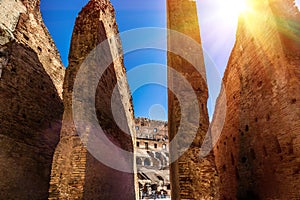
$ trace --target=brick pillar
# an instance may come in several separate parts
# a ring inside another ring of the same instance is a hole
[[[114,167],[119,166],[109,166],[94,157],[94,152],[99,152],[99,148],[110,146],[102,143],[92,146],[93,153],[89,147],[94,138],[96,140],[98,135],[90,140],[93,126],[86,127],[86,143],[79,137],[74,116],[79,113],[74,112],[74,107],[79,108],[82,113],[79,121],[87,121],[82,125],[90,123],[90,118],[86,113],[95,107],[97,122],[102,128],[107,138],[115,145],[127,151],[133,152],[133,141],[130,135],[126,133],[118,127],[112,114],[111,101],[114,87],[116,86],[118,94],[117,102],[121,105],[117,112],[122,118],[123,127],[129,133],[134,133],[133,109],[131,102],[131,96],[128,87],[127,80],[120,83],[119,78],[125,75],[125,70],[122,56],[115,60],[112,60],[113,55],[120,55],[121,45],[117,37],[112,39],[110,37],[118,35],[118,30],[113,7],[108,0],[91,0],[82,10],[77,17],[73,33],[69,57],[69,65],[67,69],[64,85],[64,103],[65,107],[60,141],[54,155],[50,186],[50,199],[118,199],[131,200],[135,199],[135,182],[133,173],[128,173],[116,170]],[[93,105],[87,109],[83,108],[83,103],[78,106],[74,106],[74,98],[73,93],[76,87],[76,83],[75,79],[82,81],[82,86],[79,90],[88,92],[82,96],[82,101],[91,98],[95,101]],[[134,156],[125,158],[121,153],[116,155],[110,147],[100,152],[102,156],[112,160],[121,160],[129,168],[134,168]],[[109,39],[109,43],[105,43],[105,51],[92,56],[90,61],[84,62],[93,49],[107,39]],[[88,95],[89,88],[94,86],[89,84],[91,80],[97,80],[95,99]],[[103,68],[104,74],[98,79],[93,75]],[[101,60],[108,60],[112,62],[106,67],[99,64]],[[92,67],[86,72],[80,71],[83,62],[85,66]],[[86,77],[80,80],[80,74],[90,74]]]
[[[175,162],[171,164],[170,170],[172,195],[172,199],[176,200],[183,199],[193,199],[197,200],[204,199],[214,199],[216,196],[216,174],[213,155],[211,154],[204,158],[200,158],[200,148],[208,129],[209,124],[207,108],[208,90],[206,82],[204,60],[201,46],[200,33],[198,21],[196,5],[195,1],[185,0],[167,0],[167,18],[168,28],[172,30],[177,31],[193,39],[200,48],[194,48],[183,42],[178,40],[175,33],[168,32],[168,66],[180,73],[191,85],[194,91],[199,110],[199,122],[193,122],[194,119],[190,119],[184,124],[180,124],[180,118],[183,117],[189,118],[190,113],[182,113],[178,98],[170,90],[168,95],[169,123],[169,135],[171,140],[177,134],[179,125],[184,126],[185,136],[181,138],[179,142],[170,147],[171,151],[171,158],[180,151],[180,144],[185,143],[184,138],[189,138],[193,133],[192,127],[196,124],[197,128],[196,135],[189,149]],[[182,87],[182,82],[176,80],[175,74],[169,68],[168,73],[168,80],[169,88],[178,88]],[[196,62],[198,66],[194,66],[182,57],[169,51],[177,48],[184,54],[190,55],[190,59]],[[190,102],[191,107],[196,104],[192,101],[192,95],[187,93],[180,98],[185,102]],[[192,109],[187,112],[193,112]]]

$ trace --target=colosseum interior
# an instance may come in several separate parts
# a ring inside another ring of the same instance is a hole
[[[207,108],[209,94],[198,17],[196,0],[166,0],[167,38],[168,87],[180,90],[184,96],[180,98],[172,91],[168,90],[168,121],[158,121],[134,116],[134,109],[128,81],[119,78],[126,75],[120,38],[116,36],[119,32],[114,8],[109,0],[90,0],[78,14],[73,31],[69,55],[69,66],[65,68],[54,42],[43,20],[40,9],[40,0],[0,0],[0,199],[7,200],[82,200],[120,200],[157,199],[190,200],[300,200],[300,13],[293,0],[247,0],[252,12],[240,14],[236,36],[236,40],[227,65],[212,121],[210,123]],[[99,141],[94,124],[89,124],[90,120],[96,120],[107,140],[101,141],[100,146],[95,146],[94,141]],[[180,73],[191,86],[194,94],[184,91],[183,83],[178,80],[172,69]],[[175,33],[183,34],[194,41],[200,48],[194,49],[187,43],[178,40]],[[111,97],[116,92],[116,102],[119,106],[117,110],[111,109]],[[205,141],[211,151],[202,157],[202,145]],[[180,141],[172,142],[180,129],[185,131]],[[193,136],[191,143],[183,153],[181,147]],[[181,100],[189,105],[188,110],[182,111]],[[89,83],[99,80],[92,92]],[[97,49],[98,44],[108,40],[102,49]],[[198,120],[190,117],[199,109]],[[92,101],[95,108],[83,107]],[[109,161],[121,164],[112,168]],[[105,158],[105,162],[98,159],[95,153]],[[180,52],[188,56],[190,60],[174,52]],[[97,72],[104,73],[97,80]],[[100,58],[92,54],[101,52]],[[181,118],[188,119],[181,125]],[[76,94],[84,94],[80,100]],[[92,66],[88,71],[85,66]],[[115,121],[116,114],[120,120]],[[109,66],[103,66],[107,61]],[[114,144],[112,149],[108,144]]]

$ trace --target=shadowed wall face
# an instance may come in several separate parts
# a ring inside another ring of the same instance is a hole
[[[249,0],[251,10],[240,16],[236,42],[223,79],[225,88],[227,103],[226,121],[222,131],[221,137],[214,150],[216,159],[216,163],[220,177],[221,183],[220,195],[222,199],[300,199],[300,190],[299,155],[300,139],[299,135],[300,127],[300,107],[299,103],[300,93],[300,75],[299,71],[300,61],[300,34],[299,30],[300,14],[292,1],[274,0]],[[222,102],[218,101],[213,126],[218,125],[218,115],[225,111],[220,110]]]
[[[0,3],[0,143],[1,147],[0,156],[0,199],[47,199],[49,186],[52,157],[59,138],[63,108],[61,97],[64,69],[56,48],[48,32],[43,23],[39,9],[39,1],[16,1],[2,0]]]
[[[175,162],[171,164],[170,174],[171,180],[172,199],[176,200],[183,199],[213,199],[217,198],[217,179],[213,155],[210,155],[204,158],[200,158],[200,149],[209,126],[207,107],[208,90],[206,82],[204,61],[200,39],[200,33],[197,15],[196,2],[185,0],[167,0],[167,18],[168,28],[179,33],[184,34],[186,38],[190,38],[196,42],[200,48],[194,49],[176,38],[174,32],[168,32],[168,66],[181,74],[190,84],[196,97],[197,102],[193,102],[193,94],[186,94],[182,82],[177,80],[173,70],[168,70],[168,82],[169,88],[176,88],[183,94],[181,98],[182,102],[191,102],[188,107],[192,108],[197,103],[199,111],[199,122],[193,122],[196,120],[190,118],[190,114],[196,110],[188,108],[188,113],[182,112],[180,103],[177,96],[170,91],[168,95],[169,125],[169,135],[171,140],[177,135],[179,125],[184,128],[184,136],[180,138],[179,142],[170,146],[170,156],[171,158],[181,151],[181,145],[186,143],[186,138],[193,137],[193,128],[198,127],[196,131],[196,135],[189,149]],[[189,62],[179,55],[172,53],[172,49],[177,49],[185,55],[189,55],[192,60],[197,62],[198,66],[194,66]],[[188,118],[188,122],[180,125],[180,121],[182,117]]]
[[[101,66],[98,62],[105,60],[111,61],[100,78],[96,81],[96,96],[92,100],[96,102],[91,106],[96,107],[96,117],[107,138],[115,145],[129,152],[133,152],[133,140],[130,134],[134,135],[134,131],[133,110],[131,102],[131,97],[126,79],[120,80],[125,74],[125,70],[122,56],[113,60],[114,56],[119,56],[121,51],[121,44],[118,37],[110,38],[118,34],[118,29],[113,8],[109,1],[103,0],[91,0],[82,10],[77,17],[73,33],[69,57],[69,65],[66,74],[64,85],[64,102],[65,108],[60,142],[55,152],[50,185],[50,199],[64,199],[68,198],[81,199],[135,199],[135,193],[134,174],[117,171],[111,166],[107,166],[95,158],[93,152],[89,152],[87,148],[92,142],[90,133],[86,135],[87,143],[83,143],[78,134],[75,117],[79,113],[73,113],[74,109],[73,93],[76,88],[76,81],[82,81],[82,90],[89,90],[89,85],[96,77],[92,74],[99,69],[107,66]],[[115,158],[113,152],[107,151],[100,152],[102,156],[113,159],[125,160],[127,167],[134,170],[134,156],[126,158],[121,155]],[[101,54],[97,54],[97,49],[95,56],[88,57],[95,48],[108,38],[108,43],[103,43],[106,51]],[[90,120],[86,114],[88,110],[78,108],[82,111],[80,121]],[[111,104],[112,98],[120,106],[118,110],[113,112]],[[82,73],[91,73],[89,77],[79,80]],[[80,71],[83,66],[88,66],[90,70],[84,72]],[[116,86],[116,96],[112,97],[113,91]],[[121,130],[118,125],[122,125],[125,130]],[[84,95],[83,100],[90,97]],[[119,120],[120,124],[116,124],[115,120]]]

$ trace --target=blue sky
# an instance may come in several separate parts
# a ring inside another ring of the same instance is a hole
[[[68,62],[68,56],[71,37],[72,32],[76,17],[81,8],[89,1],[87,0],[76,0],[68,1],[50,0],[52,1],[41,0],[41,9],[44,21],[60,52],[64,65],[67,66]],[[120,32],[137,28],[148,27],[159,27],[166,28],[165,2],[161,0],[142,1],[140,0],[111,0],[112,3],[116,11],[118,27]],[[152,84],[148,85],[144,85],[133,93],[133,102],[136,116],[141,116],[161,120],[167,120],[167,89],[159,85]],[[147,50],[143,50],[131,52],[125,55],[125,66],[128,71],[136,67],[137,66],[149,63],[155,63],[166,64],[166,53],[162,51],[149,49]],[[152,71],[151,76],[159,76],[166,77],[166,72],[158,72]],[[140,78],[146,78],[144,77],[150,74],[141,74]],[[128,80],[130,86],[132,81]]]
[[[222,77],[231,51],[235,41],[235,36],[238,14],[225,8],[227,5],[219,2],[225,2],[228,4],[229,1],[219,0],[198,0],[197,2],[201,36],[204,52],[208,79],[210,98],[208,104],[209,115],[212,116],[214,106],[214,102],[218,95]],[[72,32],[76,17],[82,8],[89,0],[41,0],[41,9],[44,21],[60,52],[64,65],[67,66],[69,49]],[[120,32],[137,28],[150,27],[166,27],[166,15],[165,0],[111,0],[116,12],[117,21]],[[136,116],[141,116],[161,120],[167,120],[167,89],[159,85],[152,84],[143,86],[133,93],[133,102]],[[162,51],[149,49],[132,52],[125,55],[125,66],[128,71],[136,67],[144,64],[153,63],[166,64],[166,53]],[[166,71],[153,71],[148,74],[141,74],[138,78],[144,79],[148,75],[166,77]],[[130,87],[133,81],[128,79]],[[299,6],[300,0],[297,0]]]

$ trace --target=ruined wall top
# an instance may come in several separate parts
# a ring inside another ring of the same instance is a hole
[[[49,32],[44,23],[41,15],[40,8],[40,0],[2,0],[0,3],[0,45],[4,45],[11,41],[16,41],[20,43],[24,44],[34,50],[38,55],[40,61],[45,69],[47,73],[51,78],[61,98],[62,96],[62,88],[64,77],[65,70],[61,60],[60,55]]]

